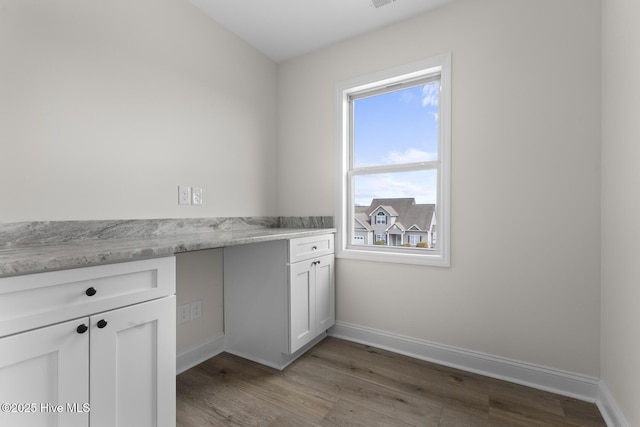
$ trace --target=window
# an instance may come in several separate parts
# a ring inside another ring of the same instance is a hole
[[[336,216],[338,257],[382,261],[444,266],[449,266],[450,222],[449,215],[450,193],[451,54],[446,54],[423,61],[337,84],[337,159],[336,193],[338,198]],[[423,230],[437,231],[440,238],[437,246],[424,247],[415,245],[422,240],[419,235],[409,235],[406,229],[415,225]],[[394,224],[394,239],[387,239],[383,225]],[[362,236],[364,225],[370,238],[355,240],[355,224],[359,224],[358,234]]]

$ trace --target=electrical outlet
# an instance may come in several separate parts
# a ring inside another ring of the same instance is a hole
[[[198,300],[191,303],[191,320],[199,319],[202,315],[202,300]]]
[[[183,186],[182,185],[178,186],[178,204],[181,205],[191,205],[192,203],[192,199],[191,201],[192,196],[191,187],[187,186]]]
[[[185,304],[177,307],[177,323],[179,324],[184,323],[190,320],[190,306],[189,304]]]
[[[195,205],[202,205],[203,203],[203,197],[202,199],[203,192],[202,188],[198,187],[193,187],[192,190],[192,204]]]

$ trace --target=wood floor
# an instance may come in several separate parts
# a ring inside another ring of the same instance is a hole
[[[226,353],[217,356],[177,376],[177,427],[224,426],[281,426],[285,427],[354,426],[370,427],[423,426],[606,426],[595,405],[569,398],[421,361],[375,348],[333,338],[327,338],[283,371],[278,371]]]

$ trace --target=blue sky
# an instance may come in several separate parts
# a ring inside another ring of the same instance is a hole
[[[437,160],[438,152],[438,82],[433,82],[428,84],[356,100],[354,104],[354,167],[395,164]],[[418,203],[436,203],[436,171],[421,171],[360,176],[356,177],[356,204],[368,205],[373,197],[415,197]]]

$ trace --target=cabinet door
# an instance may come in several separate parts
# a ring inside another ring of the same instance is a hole
[[[290,264],[289,291],[289,329],[290,353],[293,353],[312,340],[316,337],[315,319],[316,315],[315,310],[315,277],[314,279],[315,267],[312,260]]]
[[[317,334],[325,331],[335,324],[335,288],[334,255],[329,255],[318,259],[318,263],[315,268],[315,276],[316,282],[315,286],[316,304]]]
[[[22,333],[0,339],[0,403],[16,404],[9,407],[10,412],[0,411],[0,426],[52,426],[88,426],[89,380],[89,332],[78,333],[77,327],[83,324],[88,326],[88,317]]]
[[[176,347],[175,324],[175,296],[172,296],[103,313],[91,317],[90,369],[91,379],[90,392],[92,401],[90,419],[91,427],[124,427],[175,426],[175,368]]]

